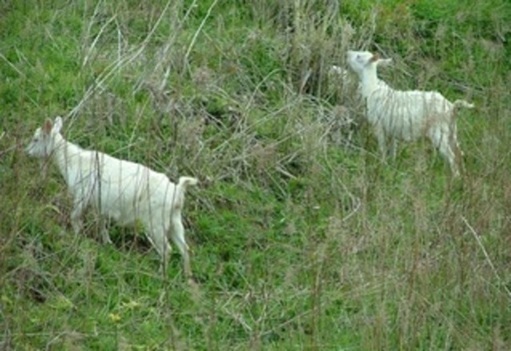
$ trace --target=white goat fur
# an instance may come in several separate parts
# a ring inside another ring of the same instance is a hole
[[[383,61],[390,62],[390,59],[381,59],[376,55],[367,51],[348,51],[347,56],[348,65],[359,76],[361,93],[366,100],[367,118],[374,129],[382,155],[385,159],[386,151],[386,136],[390,137],[392,141],[391,154],[395,157],[397,139],[412,141],[422,136],[428,137],[433,144],[448,161],[453,175],[458,176],[462,153],[457,142],[456,129],[456,108],[461,107],[472,108],[473,105],[463,100],[456,100],[453,104],[438,92],[430,91],[399,91],[393,89],[377,77],[377,65]]]
[[[104,219],[112,219],[121,225],[128,225],[140,220],[148,233],[147,237],[161,256],[163,269],[165,269],[171,249],[166,235],[169,231],[172,240],[178,248],[183,258],[185,275],[191,277],[189,250],[185,240],[181,214],[186,186],[197,184],[197,179],[189,177],[180,177],[177,186],[164,174],[156,172],[140,164],[118,159],[98,151],[86,150],[64,139],[60,132],[63,123],[61,117],[57,117],[53,123],[48,118],[42,127],[38,128],[26,150],[30,156],[41,158],[53,158],[73,197],[73,209],[71,215],[72,226],[77,235],[82,229],[82,212],[91,204],[99,214],[101,233],[104,242],[111,243]]]
[[[343,89],[342,91],[344,95],[349,93],[347,90],[355,83],[357,83],[357,95],[362,95],[362,82],[359,80],[355,82],[354,79],[347,69],[341,67],[336,65],[332,65],[329,72],[331,74],[337,76],[341,82]],[[381,59],[376,62],[378,67],[384,67],[389,65],[393,61],[390,59]],[[386,83],[380,80],[379,82]]]

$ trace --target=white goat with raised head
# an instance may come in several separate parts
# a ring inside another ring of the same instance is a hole
[[[395,158],[397,139],[412,141],[424,136],[428,137],[434,145],[447,160],[454,176],[458,176],[462,153],[457,142],[456,117],[456,108],[461,107],[472,108],[473,105],[463,100],[456,100],[453,104],[438,92],[430,91],[399,91],[393,89],[377,77],[377,65],[383,62],[389,63],[392,59],[382,59],[377,55],[367,51],[348,51],[347,56],[348,65],[359,76],[361,93],[366,102],[367,114],[367,119],[374,129],[383,159],[386,154],[386,136],[390,137],[392,141],[392,154]]]
[[[172,240],[178,248],[183,258],[185,276],[191,277],[189,249],[185,239],[181,216],[186,186],[197,184],[197,179],[190,177],[180,177],[177,185],[171,182],[165,174],[156,172],[140,164],[118,159],[95,150],[85,150],[74,144],[65,140],[60,132],[63,124],[61,117],[56,117],[54,122],[47,119],[42,127],[36,130],[26,152],[31,156],[41,158],[53,158],[73,197],[73,209],[71,215],[71,220],[74,231],[77,235],[82,229],[82,213],[91,204],[99,214],[101,233],[104,242],[111,242],[105,223],[106,218],[112,219],[121,225],[127,225],[139,221],[144,225],[149,240],[161,256],[163,268],[165,271],[171,249],[167,236],[169,232]]]
[[[332,65],[328,73],[331,82],[331,86],[335,89],[334,91],[340,93],[339,97],[342,104],[334,106],[330,115],[332,120],[330,130],[330,134],[342,134],[335,137],[350,144],[354,131],[362,124],[361,122],[366,120],[362,107],[364,103],[361,93],[362,85],[358,78],[353,75],[348,69],[337,65]],[[384,65],[389,62],[381,60],[378,65]]]
[[[342,87],[342,93],[346,95],[350,95],[352,88],[354,83],[357,83],[356,94],[358,98],[362,93],[362,83],[360,80],[356,81],[354,77],[349,73],[348,69],[341,67],[337,65],[332,65],[329,70],[329,74],[337,78],[340,83],[341,83]],[[389,65],[392,61],[389,59],[385,60],[380,60],[376,62],[378,67],[384,67]],[[385,84],[382,80],[381,82]]]

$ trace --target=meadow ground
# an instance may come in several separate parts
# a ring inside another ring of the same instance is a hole
[[[511,4],[508,0],[255,1],[91,1],[32,1],[0,1],[0,122],[0,265],[0,350],[511,350],[511,181],[511,98]],[[64,135],[74,143],[147,165],[176,179],[181,175],[198,176],[202,184],[187,193],[184,215],[196,284],[188,285],[184,278],[179,254],[174,252],[168,273],[158,273],[158,257],[143,235],[143,228],[110,227],[114,245],[102,245],[92,212],[82,236],[73,235],[69,222],[70,202],[62,179],[53,166],[43,176],[38,162],[25,156],[23,147],[46,117],[64,116]],[[397,89],[436,89],[452,100],[465,98],[477,106],[458,115],[458,137],[465,154],[463,178],[453,181],[443,160],[426,142],[400,146],[397,161],[382,164],[374,139],[363,122],[351,129],[341,122],[348,112],[358,122],[362,113],[353,89],[328,72],[332,64],[344,66],[347,48],[371,49],[395,60],[392,66],[382,69],[381,76]]]

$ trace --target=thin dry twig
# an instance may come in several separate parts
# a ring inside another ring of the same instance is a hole
[[[107,81],[124,66],[132,62],[142,54],[146,48],[165,15],[171,3],[169,0],[165,6],[156,22],[137,50],[133,54],[122,57],[110,64],[104,72],[95,80],[93,84],[90,85],[81,101],[71,110],[67,116],[68,118],[76,115],[81,108],[93,95],[98,89],[102,87],[105,82]]]
[[[498,281],[501,282],[504,289],[510,298],[511,298],[511,292],[502,281],[503,281],[492,261],[479,236],[475,230],[468,222],[464,216],[460,216],[465,224],[473,235],[481,249],[489,265]]]
[[[219,0],[215,0],[210,6],[206,14],[202,20],[190,43],[185,54],[184,59],[185,65],[188,61],[188,58],[193,48],[198,37],[198,36],[202,30],[207,20],[210,16],[214,7],[215,7]]]

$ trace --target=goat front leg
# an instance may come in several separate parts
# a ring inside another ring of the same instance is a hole
[[[378,126],[376,126],[374,132],[377,139],[378,144],[380,153],[381,155],[382,162],[386,162],[386,156],[387,152],[386,145],[385,134],[382,128]]]

